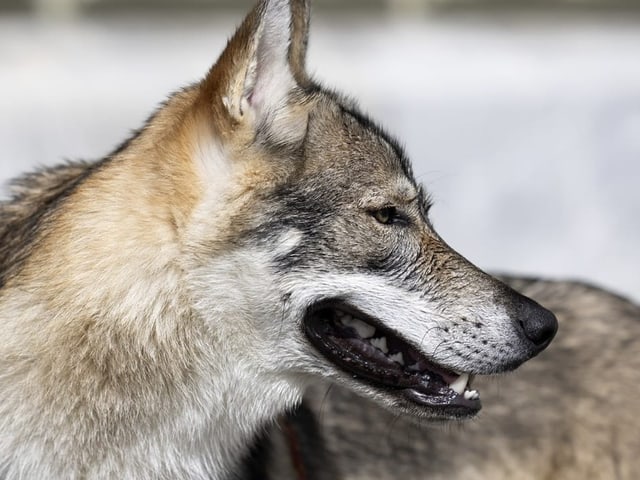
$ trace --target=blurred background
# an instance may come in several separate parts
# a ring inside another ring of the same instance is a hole
[[[318,79],[351,95],[405,144],[418,176],[437,200],[433,213],[437,229],[451,245],[481,267],[497,272],[587,280],[640,301],[640,1],[593,0],[501,1],[467,0],[315,0],[308,65]],[[168,93],[203,76],[252,2],[229,0],[0,0],[0,183],[23,171],[67,159],[102,157],[139,125]]]

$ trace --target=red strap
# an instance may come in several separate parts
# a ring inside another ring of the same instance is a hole
[[[295,471],[297,480],[307,480],[307,474],[302,453],[300,447],[297,433],[286,419],[282,424],[282,426],[288,443],[292,464]]]

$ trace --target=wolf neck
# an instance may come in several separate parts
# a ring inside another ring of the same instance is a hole
[[[0,303],[0,316],[6,329],[15,332],[16,343],[1,346],[0,358],[23,358],[12,371],[0,377],[0,408],[3,418],[15,418],[9,436],[22,439],[25,451],[47,451],[46,445],[57,445],[53,458],[43,460],[32,478],[56,478],[52,472],[77,472],[88,477],[141,478],[222,478],[240,459],[256,431],[299,398],[299,391],[294,382],[265,370],[265,356],[251,356],[252,346],[229,342],[227,324],[235,322],[230,310],[206,319],[192,308],[192,291],[186,287],[179,228],[175,203],[194,201],[161,173],[124,160],[119,169],[106,166],[87,177],[48,219],[49,224],[40,231],[29,260],[2,290],[7,294]],[[11,398],[28,398],[31,408],[11,403]],[[38,418],[15,416],[18,411],[38,412]],[[166,459],[160,464],[149,464],[147,458]],[[9,458],[6,453],[0,441],[0,458]],[[28,395],[16,393],[17,388],[28,389]]]

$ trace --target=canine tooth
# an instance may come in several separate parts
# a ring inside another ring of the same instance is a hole
[[[354,328],[360,337],[367,339],[373,336],[376,330],[374,326],[369,325],[362,321],[356,318],[351,317],[350,315],[346,315],[342,320],[343,324],[350,327]]]
[[[448,386],[458,394],[463,394],[465,391],[469,378],[469,374],[464,373],[466,374],[462,374],[453,382]]]
[[[384,353],[388,353],[388,350],[386,337],[383,337],[379,338],[374,338],[370,339],[370,343],[375,347],[382,351]]]
[[[405,364],[403,356],[401,352],[397,352],[397,353],[393,355],[389,355],[388,357],[392,360],[404,366]]]
[[[464,398],[468,400],[475,400],[479,398],[479,394],[476,390],[472,390],[470,391],[465,391],[464,394]]]

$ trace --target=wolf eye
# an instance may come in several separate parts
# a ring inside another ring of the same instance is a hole
[[[396,223],[406,223],[406,218],[399,213],[396,207],[385,207],[371,212],[372,216],[380,223],[386,225],[390,225]]]

